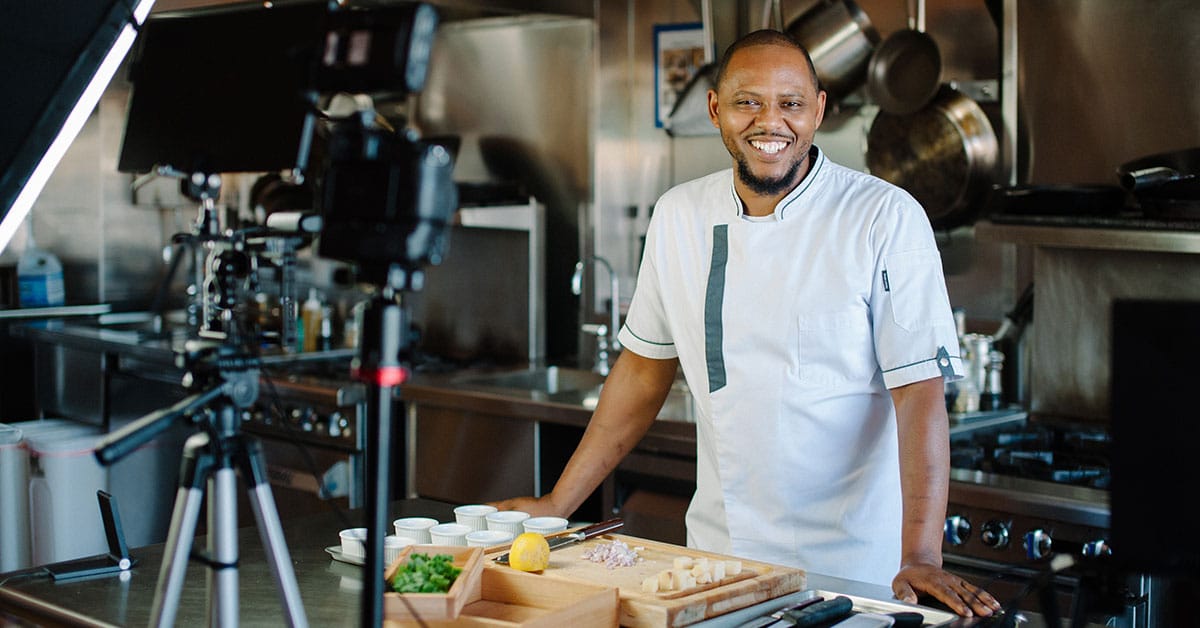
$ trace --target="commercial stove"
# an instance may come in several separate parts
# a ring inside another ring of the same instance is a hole
[[[1049,581],[1063,616],[1070,616],[1086,579],[1082,566],[1051,572],[1051,559],[1056,555],[1067,555],[1084,565],[1102,564],[1110,554],[1109,441],[1107,426],[1028,415],[1020,411],[999,411],[951,417],[951,478],[943,544],[945,567],[992,592],[1003,603],[1027,610],[1043,610],[1035,582]],[[1120,608],[1089,612],[1093,623],[1129,627],[1146,625],[1139,612],[1148,584],[1143,577],[1133,577],[1120,594],[1127,603]]]

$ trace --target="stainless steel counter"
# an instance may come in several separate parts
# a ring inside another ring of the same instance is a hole
[[[127,626],[148,624],[164,547],[156,545],[133,550],[139,564],[125,574],[59,582],[43,577],[10,577],[0,587],[0,626],[24,621],[39,625]],[[360,512],[342,513],[346,520],[331,512],[283,521],[284,531],[308,621],[313,626],[357,626],[359,622],[361,568],[333,560],[324,548],[338,544],[338,530],[358,522]],[[285,623],[282,608],[255,525],[243,519],[238,538],[240,558],[239,567],[240,623],[245,626],[277,626]],[[930,625],[966,627],[981,623],[973,620],[948,620],[945,612],[907,605],[891,600],[890,591],[885,587],[809,573],[807,590],[851,596],[857,607],[887,610],[915,610],[926,613]],[[178,609],[177,626],[203,625],[208,605],[205,589],[206,570],[197,563],[189,566]],[[736,626],[799,600],[812,593],[798,592],[695,624],[701,628],[723,628]],[[393,503],[390,516],[429,516],[442,521],[453,520],[452,504],[414,498]],[[1041,626],[1036,615],[1026,613],[1030,627]],[[196,538],[195,549],[204,547],[204,537]]]
[[[63,611],[80,614],[101,625],[149,625],[158,572],[163,556],[163,544],[135,549],[132,554],[140,563],[125,575],[57,582],[44,578],[12,578],[0,588],[0,625],[10,616],[34,616],[39,623],[60,623],[63,617],[48,616],[32,607],[39,603],[49,604]],[[311,626],[358,626],[361,576],[359,567],[332,560],[323,548],[338,545],[338,530],[360,525],[361,512],[353,512],[345,523],[333,511],[283,522],[284,532],[307,616]],[[238,522],[243,525],[238,537],[240,558],[239,571],[240,621],[243,626],[279,626],[285,624],[282,608],[253,519],[247,515]],[[208,606],[205,591],[205,571],[201,565],[194,563],[189,567],[178,609],[177,626],[203,626]],[[393,518],[408,516],[430,516],[442,521],[453,520],[452,506],[441,502],[417,499],[395,502],[391,512]],[[204,549],[204,537],[197,537],[192,548]]]

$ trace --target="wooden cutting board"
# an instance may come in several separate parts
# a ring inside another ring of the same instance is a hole
[[[803,570],[697,550],[672,544],[618,534],[607,534],[550,552],[550,566],[540,574],[544,577],[618,587],[620,603],[619,621],[622,626],[656,628],[685,626],[803,589],[806,585],[806,575]],[[703,585],[680,592],[647,593],[642,590],[643,580],[673,566],[675,558],[682,556],[695,558],[706,557],[712,560],[741,560],[743,573],[709,585]],[[612,568],[580,558],[586,551],[599,545],[611,543],[616,538],[637,549],[642,560],[634,566]],[[509,568],[489,561],[488,568]]]

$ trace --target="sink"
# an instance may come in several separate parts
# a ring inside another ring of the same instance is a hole
[[[599,387],[604,381],[605,377],[591,371],[563,367],[552,366],[548,367],[478,376],[460,380],[460,384],[493,388],[500,388],[554,394],[563,392],[588,390]]]
[[[523,397],[531,394],[533,399],[581,406],[589,410],[595,409],[605,377],[592,371],[563,367],[552,366],[544,368],[472,376],[455,381],[461,386],[508,390]],[[673,385],[657,418],[661,420],[694,422],[694,401],[686,384],[681,380]]]

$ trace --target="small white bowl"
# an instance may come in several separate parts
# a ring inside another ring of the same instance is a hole
[[[496,507],[480,504],[458,506],[454,510],[455,517],[457,523],[468,526],[473,530],[482,530],[487,529],[485,518],[487,515],[497,511]]]
[[[514,534],[510,532],[501,530],[479,530],[467,534],[465,538],[468,546],[473,547],[489,547],[508,544],[512,542],[514,538]]]
[[[385,567],[390,565],[395,562],[404,547],[415,543],[412,538],[392,535],[389,535],[384,538],[384,543]]]
[[[523,523],[523,528],[525,532],[529,532],[538,533],[544,535],[565,531],[568,525],[568,520],[562,517],[550,516],[543,516],[526,519]]]
[[[469,526],[463,524],[453,523],[442,523],[429,528],[432,544],[436,545],[455,546],[466,546],[466,535],[473,531]]]
[[[365,543],[368,530],[364,527],[357,528],[343,529],[339,533],[342,555],[346,557],[356,557],[361,558],[365,557]]]
[[[485,516],[487,530],[497,530],[512,533],[514,536],[523,532],[522,522],[523,522],[531,517],[527,512],[515,511],[500,511],[489,514]]]
[[[393,522],[394,529],[397,536],[412,538],[418,544],[430,544],[432,541],[428,530],[439,523],[436,519],[425,517],[407,517],[398,519]]]

